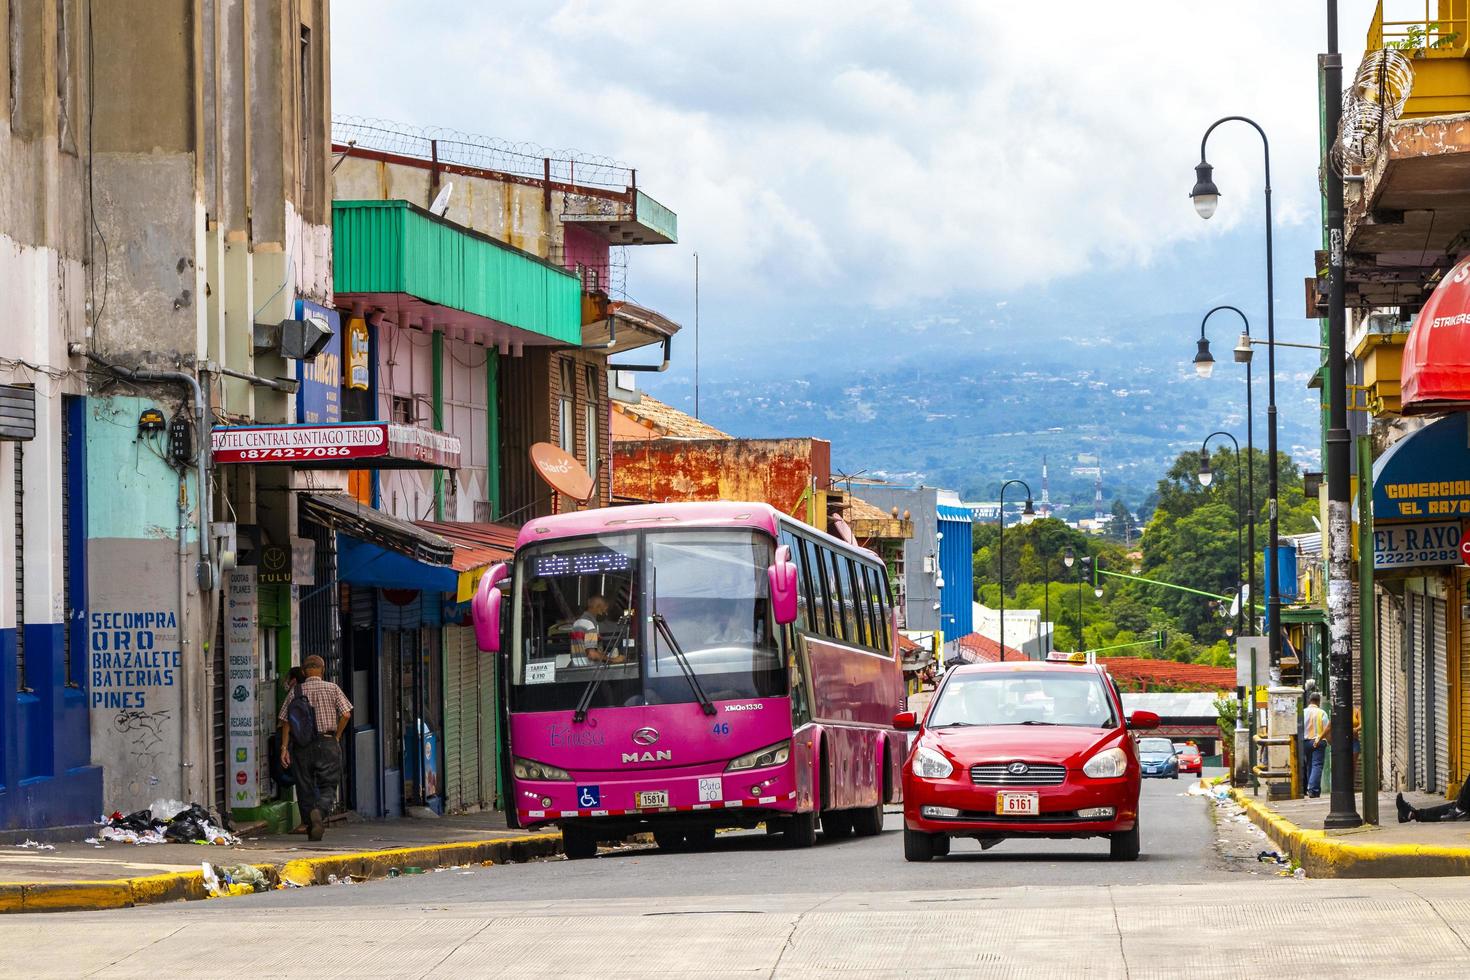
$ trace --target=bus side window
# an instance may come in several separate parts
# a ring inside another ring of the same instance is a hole
[[[885,569],[875,569],[874,572],[877,588],[875,595],[877,602],[882,626],[884,650],[891,652],[892,631],[890,626],[891,606],[891,594],[889,590]]]
[[[853,585],[851,561],[844,556],[834,554],[833,558],[836,564],[836,577],[841,595],[841,610],[845,639],[850,643],[861,644],[863,640],[858,628],[858,617],[857,598]]]
[[[825,549],[814,542],[804,541],[804,546],[811,579],[813,583],[812,596],[815,608],[815,631],[828,636],[834,635],[832,609],[825,556]]]
[[[812,591],[810,578],[809,563],[803,541],[790,531],[782,531],[782,541],[790,549],[792,561],[798,566],[798,590],[797,595],[798,613],[795,628],[810,630],[814,629],[814,614],[811,596]]]
[[[828,635],[835,639],[845,639],[843,626],[843,598],[836,565],[837,556],[827,548],[819,545],[818,550],[820,555],[827,598],[828,620]]]
[[[884,652],[888,652],[888,643],[882,617],[879,608],[881,601],[876,570],[863,564],[861,568],[863,574],[868,613],[873,635],[871,646]]]
[[[853,603],[856,611],[859,632],[862,644],[870,648],[877,647],[876,631],[873,627],[866,574],[866,567],[861,561],[849,560],[853,584]]]

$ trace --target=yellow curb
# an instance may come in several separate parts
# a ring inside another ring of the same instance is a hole
[[[330,875],[375,879],[389,876],[389,870],[410,867],[432,869],[471,864],[487,865],[518,862],[561,853],[561,834],[551,833],[328,855],[255,865],[271,880],[305,887],[327,883]],[[91,911],[176,901],[197,900],[209,897],[200,870],[100,881],[44,882],[0,882],[0,912]]]
[[[1322,831],[1301,828],[1238,790],[1231,790],[1231,797],[1245,809],[1249,818],[1312,877],[1337,878],[1454,876],[1470,874],[1470,849],[1437,845],[1364,843],[1335,838]]]

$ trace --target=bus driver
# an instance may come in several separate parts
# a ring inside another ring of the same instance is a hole
[[[577,666],[588,666],[605,661],[613,664],[625,662],[621,651],[605,653],[601,646],[599,620],[606,619],[609,609],[608,600],[599,593],[588,597],[584,606],[584,610],[572,624],[571,633],[572,665]]]

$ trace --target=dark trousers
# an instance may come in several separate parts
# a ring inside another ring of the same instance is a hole
[[[1463,820],[1470,816],[1470,780],[1466,780],[1459,792],[1455,801],[1430,807],[1414,809],[1414,819],[1423,822],[1434,822]]]
[[[1328,745],[1325,740],[1320,745],[1314,746],[1308,745],[1308,751],[1309,767],[1306,790],[1308,797],[1315,798],[1320,796],[1322,778]]]
[[[304,817],[308,816],[313,809],[320,810],[324,816],[332,812],[341,776],[342,764],[342,747],[333,735],[320,735],[308,745],[295,747],[292,758],[292,771],[297,781],[298,803]]]

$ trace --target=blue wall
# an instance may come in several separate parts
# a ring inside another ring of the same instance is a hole
[[[938,529],[943,536],[939,541],[939,564],[944,583],[940,596],[942,620],[941,624],[946,640],[961,637],[973,632],[973,601],[975,597],[973,575],[972,528],[969,520],[945,520],[945,512],[958,509],[940,505]]]
[[[66,677],[66,632],[62,623],[29,623],[24,627],[28,691],[17,691],[16,629],[0,629],[0,701],[0,833],[39,834],[49,829],[89,826],[103,810],[101,769],[90,764],[90,728],[86,690],[85,569],[86,502],[85,401],[80,398],[63,398],[61,410],[67,413],[71,435],[66,450],[73,479],[71,500],[72,678]],[[59,508],[59,495],[32,495],[27,505],[42,501]],[[26,468],[46,462],[38,439]]]

